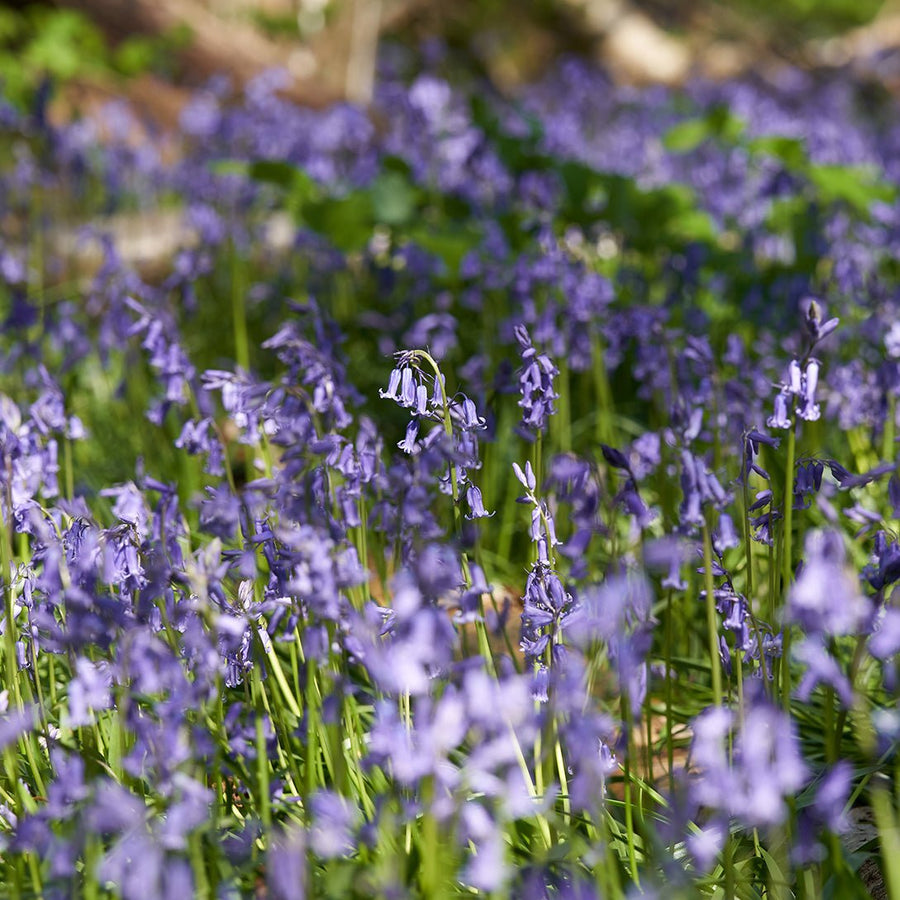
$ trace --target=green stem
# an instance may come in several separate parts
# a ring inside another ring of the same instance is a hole
[[[848,679],[852,688],[856,689],[856,679],[866,651],[867,635],[862,634],[857,636],[856,643],[848,672]],[[841,707],[831,737],[832,744],[829,756],[835,760],[839,758],[844,729],[848,713],[848,709]]]
[[[15,618],[15,601],[12,577],[13,552],[10,523],[6,519],[4,513],[0,513],[0,566],[0,576],[4,590],[5,629],[4,634],[6,679],[5,684],[10,691],[16,708],[21,708],[22,699],[18,673],[18,663],[16,649],[17,624]],[[10,513],[12,509],[12,496],[11,492],[12,476],[10,459],[5,460],[7,470],[6,489],[4,500],[6,512]]]
[[[888,460],[894,457],[895,451],[894,445],[895,435],[896,397],[892,392],[888,398],[888,408],[886,416],[883,434],[882,453],[884,459]]]
[[[718,622],[715,601],[713,574],[712,545],[708,523],[705,520],[702,529],[703,542],[704,578],[706,597],[707,623],[713,699],[716,706],[721,706],[723,697],[722,682],[718,636]]]
[[[666,598],[665,653],[665,697],[667,769],[670,793],[674,795],[675,787],[673,726],[674,722],[673,709],[673,690],[672,657],[673,633],[673,590],[668,588]]]
[[[269,786],[269,764],[264,731],[264,711],[259,700],[260,685],[256,685],[256,690],[258,694],[255,715],[257,775],[260,804],[260,819],[267,830],[271,827],[270,793]],[[259,679],[259,673],[255,673],[255,681]]]
[[[785,606],[793,572],[792,560],[794,463],[795,459],[796,425],[792,417],[788,437],[783,507],[782,576],[782,609]],[[781,674],[782,705],[786,712],[790,712],[791,681],[790,670],[791,629],[789,624],[784,622]]]
[[[624,786],[623,799],[625,815],[626,838],[629,864],[632,881],[639,886],[639,878],[637,866],[634,823],[633,816],[632,777],[632,752],[634,748],[633,730],[633,719],[629,699],[624,693],[620,698],[620,709],[627,736],[625,757],[623,766],[624,770]]]
[[[554,418],[555,432],[558,439],[560,452],[571,452],[572,444],[570,381],[570,373],[566,362],[561,362],[559,366],[559,373],[557,381],[559,386],[558,395],[558,413]]]
[[[749,496],[749,471],[744,473],[742,488],[743,509],[742,514],[742,534],[745,554],[746,574],[746,592],[748,601],[752,606],[753,598],[753,572],[752,547],[750,531],[749,514],[750,501]]]
[[[885,870],[885,876],[888,888],[888,896],[895,898],[900,897],[900,830],[891,802],[889,792],[881,785],[873,785],[870,795],[882,851],[881,857]]]
[[[734,840],[730,834],[727,836],[723,854],[723,862],[725,877],[725,881],[724,892],[726,900],[734,900],[735,894],[735,871],[733,855],[734,855]]]
[[[599,334],[595,333],[592,340],[592,354],[594,386],[598,406],[595,429],[595,437],[598,443],[612,444],[612,417],[613,411],[612,394],[609,383],[605,360],[605,350],[602,338]]]
[[[307,800],[311,797],[318,787],[318,758],[319,754],[318,737],[319,728],[318,719],[319,706],[316,680],[317,662],[312,656],[306,660],[307,675],[306,692],[306,734],[307,738],[306,755],[306,782]]]
[[[74,498],[74,468],[73,463],[72,440],[68,437],[63,438],[63,453],[64,481],[66,494],[66,498],[70,500]]]
[[[431,808],[434,800],[434,782],[430,778],[428,783],[423,790],[423,800],[424,808],[422,828],[422,853],[421,876],[422,896],[428,900],[442,896],[442,860],[444,856],[439,824]]]
[[[236,245],[232,241],[231,252],[232,304],[233,323],[235,343],[235,358],[238,366],[249,372],[250,360],[249,341],[246,314],[246,289],[244,264],[238,253]]]

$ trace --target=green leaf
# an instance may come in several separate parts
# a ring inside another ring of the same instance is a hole
[[[709,111],[704,117],[687,119],[677,124],[667,132],[663,139],[664,146],[672,153],[688,153],[707,140],[714,139],[729,143],[733,143],[739,139],[745,128],[744,122],[724,106],[718,106]]]
[[[63,80],[82,74],[104,68],[107,54],[104,40],[100,32],[84,15],[73,10],[38,10],[34,14],[35,36],[22,51],[22,60],[24,65],[40,72],[46,72]]]
[[[339,199],[328,198],[308,205],[301,210],[301,222],[325,237],[336,247],[345,252],[356,252],[363,249],[371,237],[375,222],[372,198],[368,191],[355,191]]]
[[[468,252],[479,244],[481,237],[480,231],[468,225],[463,226],[448,222],[439,227],[431,226],[425,224],[417,225],[405,232],[408,238],[424,249],[438,256],[444,263],[449,274],[455,276],[458,272],[461,261]]]
[[[786,877],[778,863],[770,853],[760,845],[759,851],[765,863],[771,878],[774,885],[789,887],[789,883]]]
[[[419,192],[406,176],[397,170],[384,172],[377,177],[370,188],[373,212],[376,221],[387,225],[398,226],[408,223],[412,218],[417,206]]]
[[[713,222],[707,213],[699,209],[690,209],[683,212],[674,218],[671,224],[671,232],[680,240],[688,243],[705,242],[712,242],[716,237],[716,230]]]
[[[11,42],[20,36],[24,29],[24,22],[21,14],[9,9],[0,9],[0,41],[5,42]]]
[[[131,38],[121,43],[115,50],[113,54],[113,63],[116,70],[127,76],[134,76],[147,71],[151,68],[156,58],[156,47],[150,39],[144,38]]]
[[[879,173],[874,167],[862,166],[814,165],[808,169],[808,177],[824,203],[844,202],[863,215],[868,215],[871,205],[876,202],[890,202],[896,198],[896,188],[879,180]]]
[[[311,178],[305,173],[292,164],[279,160],[264,160],[252,161],[248,166],[247,171],[248,176],[255,181],[272,184],[291,191],[299,184],[307,185],[313,183]]]
[[[216,160],[209,165],[214,174],[225,175],[238,175],[249,178],[261,184],[268,184],[282,190],[284,197],[284,206],[298,222],[303,222],[306,207],[320,198],[321,190],[318,184],[302,169],[281,160],[257,160],[248,162],[239,160]]]
[[[800,139],[776,135],[766,135],[749,140],[746,146],[751,153],[770,156],[779,160],[790,170],[798,171],[803,169],[808,161],[807,153],[804,141]]]
[[[694,149],[710,137],[709,127],[705,119],[688,119],[677,124],[666,133],[663,138],[663,146],[672,153],[686,153]]]

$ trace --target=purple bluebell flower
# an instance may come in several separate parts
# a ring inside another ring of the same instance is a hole
[[[313,852],[323,859],[329,859],[350,854],[354,849],[353,831],[357,820],[357,813],[346,798],[330,790],[320,790],[314,794],[310,801],[313,823],[310,834],[310,844]]]
[[[660,435],[655,432],[646,432],[632,443],[629,455],[630,469],[635,479],[639,481],[656,471],[661,462],[661,442]]]
[[[868,644],[870,653],[878,659],[886,660],[900,653],[900,610],[891,607],[886,609],[874,632],[869,639]]]
[[[800,403],[798,414],[803,420],[814,421],[820,417],[820,407],[815,401],[815,394],[817,386],[820,365],[818,360],[810,359],[803,377],[801,390],[799,391]]]
[[[742,440],[743,446],[743,459],[739,483],[744,484],[753,471],[765,480],[769,482],[769,475],[756,462],[756,457],[758,456],[761,444],[775,448],[779,447],[779,439],[764,434],[755,429],[744,433]]]
[[[133,482],[102,490],[100,495],[115,498],[113,512],[120,520],[133,526],[139,536],[143,538],[147,533],[150,514],[143,494]]]
[[[463,807],[463,826],[466,837],[474,844],[475,852],[462,873],[462,880],[480,891],[491,892],[501,890],[509,875],[509,867],[506,861],[506,849],[499,823],[495,822],[482,805],[471,801]]]
[[[630,467],[628,461],[622,452],[605,444],[600,444],[603,456],[607,463],[615,468],[622,469],[630,474]]]
[[[846,810],[854,775],[852,764],[846,760],[840,760],[824,775],[817,787],[813,808],[816,817],[831,833],[842,834],[849,830],[850,822]]]
[[[812,347],[830,334],[838,327],[840,321],[837,317],[831,318],[823,322],[823,311],[820,302],[809,296],[802,301],[803,316],[803,323],[805,327]]]
[[[872,612],[870,603],[861,592],[858,579],[847,566],[843,538],[836,531],[814,530],[808,533],[805,543],[805,561],[788,595],[786,614],[788,621],[799,624],[811,634],[823,634],[833,636],[856,633],[869,621]]]
[[[185,850],[190,834],[206,822],[210,814],[210,808],[215,795],[209,788],[181,773],[176,772],[172,780],[173,796],[170,797],[165,819],[155,830],[157,839],[167,850]]]
[[[565,589],[558,576],[545,563],[537,562],[529,574],[526,584],[523,601],[521,646],[527,657],[533,660],[538,660],[548,646],[557,642],[572,604],[572,597]]]
[[[207,454],[206,470],[210,475],[219,476],[224,474],[224,456],[221,442],[211,419],[207,417],[197,421],[189,420],[185,423],[179,436],[174,445],[191,455]]]
[[[815,687],[823,683],[834,689],[842,705],[849,709],[853,704],[853,690],[849,680],[842,670],[839,664],[828,651],[820,639],[808,638],[794,649],[794,654],[806,667],[797,690],[797,696],[804,702],[809,702]]]
[[[799,461],[796,468],[796,475],[794,485],[794,507],[798,509],[808,508],[810,504],[810,497],[818,493],[821,488],[824,469],[824,463],[819,460]]]
[[[790,855],[797,865],[805,865],[822,861],[827,854],[823,839],[825,830],[837,836],[846,833],[852,826],[846,809],[853,782],[853,765],[848,760],[840,760],[824,773],[816,785],[815,797],[811,805],[802,809],[799,817],[798,832]]]
[[[305,900],[307,893],[306,889],[308,880],[307,847],[306,833],[296,825],[275,836],[269,850],[266,868],[266,886],[276,900]]]
[[[530,461],[526,461],[524,472],[517,462],[512,463],[513,470],[517,478],[527,491],[533,492],[536,487],[536,479]]]
[[[686,449],[681,451],[681,483],[683,495],[680,511],[682,521],[689,526],[698,527],[704,523],[703,506],[709,505],[718,510],[723,510],[729,501],[729,496],[723,488],[713,472],[709,470],[703,460]]]
[[[688,834],[686,844],[699,872],[705,873],[711,870],[724,846],[728,836],[728,824],[720,818],[716,818]]]
[[[554,388],[554,378],[558,373],[558,369],[546,354],[539,354],[533,345],[528,331],[524,325],[516,325],[515,335],[520,347],[523,365],[519,372],[519,390],[520,398],[517,404],[523,409],[523,415],[520,425],[521,432],[531,440],[546,430],[548,417],[555,413],[554,401],[559,397]]]
[[[9,697],[8,690],[3,690],[0,694],[0,750],[3,750],[11,744],[15,743],[32,726],[34,718],[34,710],[29,707],[23,707],[16,709],[10,710],[8,701]]]
[[[470,483],[466,489],[466,497],[470,508],[470,512],[466,517],[470,519],[483,518],[494,516],[495,512],[489,512],[485,509],[480,489]]]
[[[745,711],[743,725],[733,737],[733,764],[729,762],[726,741],[736,722],[731,711],[720,707],[707,709],[694,723],[694,737],[691,750],[692,761],[699,771],[691,783],[691,796],[698,805],[735,817],[746,827],[767,827],[779,824],[786,816],[785,798],[794,795],[805,784],[808,774],[790,720],[779,710],[758,701]]]
[[[419,429],[419,424],[418,420],[414,418],[408,423],[405,436],[397,445],[405,453],[413,455],[417,454],[423,447],[417,440]]]
[[[741,542],[733,521],[730,515],[724,511],[719,514],[718,528],[713,537],[714,549],[717,555],[721,557],[726,550],[739,547]]]
[[[792,395],[790,391],[782,388],[775,396],[774,407],[774,414],[767,419],[767,427],[772,428],[789,429],[792,425],[789,408],[790,399]]]
[[[200,518],[200,526],[203,530],[212,535],[226,541],[234,538],[240,525],[241,507],[240,500],[231,492],[230,487],[226,484],[215,487],[208,487],[206,491],[207,497],[199,504]]]
[[[111,705],[111,676],[108,667],[95,664],[84,658],[79,658],[76,662],[76,673],[69,685],[69,726],[74,727],[91,724],[93,712],[102,711]]]

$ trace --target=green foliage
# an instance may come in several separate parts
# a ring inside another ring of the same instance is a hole
[[[725,146],[744,147],[754,157],[769,157],[779,160],[788,172],[803,179],[809,186],[808,200],[826,204],[843,203],[850,207],[854,213],[864,218],[868,217],[872,204],[876,202],[892,203],[896,196],[896,188],[882,181],[875,167],[861,166],[815,164],[810,161],[804,140],[780,135],[766,135],[747,138],[743,121],[724,107],[716,107],[702,117],[685,119],[669,130],[662,141],[666,149],[674,153],[689,153],[708,141],[715,141]]]
[[[8,9],[0,10],[0,77],[7,97],[23,106],[29,103],[34,91],[43,79],[66,80],[86,74],[95,74],[105,70],[105,44],[99,30],[83,15],[73,10],[60,10],[36,5],[23,11]]]
[[[177,53],[190,45],[192,38],[192,32],[188,26],[180,24],[159,35],[131,37],[119,43],[111,51],[111,66],[115,73],[125,77],[134,77],[150,71],[166,77],[174,76],[174,60]]]
[[[776,40],[785,41],[835,36],[847,30],[864,25],[872,20],[884,6],[884,0],[810,0],[784,0],[776,4],[761,0],[734,0],[729,6],[745,15],[757,25],[761,24],[771,31]]]
[[[743,121],[724,106],[715,106],[702,117],[685,119],[668,131],[663,140],[664,146],[672,153],[682,153],[691,151],[707,140],[718,140],[728,143],[733,143],[741,137],[745,127]]]
[[[436,191],[414,184],[407,164],[398,158],[383,159],[382,172],[366,187],[348,191],[338,196],[330,196],[302,169],[279,160],[261,160],[250,162],[222,161],[212,167],[220,174],[243,174],[264,185],[270,185],[279,189],[281,202],[299,225],[306,227],[326,238],[337,248],[348,253],[358,253],[366,247],[378,227],[391,228],[396,242],[412,241],[441,257],[450,273],[455,273],[464,254],[478,242],[478,229],[459,223],[468,210]]]
[[[23,9],[0,8],[0,80],[5,97],[20,106],[26,107],[31,103],[36,89],[46,78],[57,84],[80,78],[101,78],[132,77],[151,70],[171,75],[173,54],[190,42],[190,31],[185,27],[177,27],[160,36],[139,36],[128,38],[111,48],[97,25],[86,15],[76,10],[54,7],[39,3],[27,6]]]

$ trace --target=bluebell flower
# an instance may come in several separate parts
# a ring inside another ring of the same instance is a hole
[[[809,702],[815,688],[821,683],[833,688],[842,705],[848,709],[852,708],[854,697],[852,686],[838,663],[826,648],[821,639],[807,638],[794,649],[794,654],[806,667],[797,690],[797,696],[804,702]]]
[[[470,512],[466,517],[470,519],[483,518],[494,516],[495,512],[489,512],[485,509],[480,489],[470,483],[466,489],[466,497],[470,508]]]
[[[72,728],[90,724],[93,720],[91,712],[106,710],[111,704],[111,676],[108,667],[95,664],[84,658],[79,658],[76,662],[76,673],[69,685],[69,724]]]
[[[533,492],[536,487],[536,479],[530,461],[526,461],[524,472],[517,462],[512,463],[513,470],[517,478],[527,490]]]
[[[179,436],[174,445],[191,455],[207,454],[206,471],[211,475],[218,476],[224,474],[224,455],[220,439],[215,431],[214,423],[210,418],[206,417],[199,420],[190,420],[186,421]]]
[[[862,595],[857,576],[847,567],[843,539],[836,531],[813,530],[808,533],[805,543],[805,562],[789,592],[786,609],[787,620],[803,626],[808,633],[834,636],[857,633],[869,621],[872,612],[870,602]]]
[[[686,840],[686,845],[692,857],[699,872],[705,873],[711,870],[728,837],[728,823],[720,818],[716,818],[691,831]]]
[[[789,403],[792,395],[790,391],[782,388],[775,396],[774,407],[774,414],[766,420],[768,427],[772,428],[789,429],[792,425],[789,410]]]
[[[853,783],[853,765],[847,760],[839,760],[822,775],[816,786],[814,799],[811,805],[801,809],[798,824],[798,832],[791,851],[792,860],[799,865],[821,862],[827,855],[825,836],[826,831],[834,835],[843,835],[851,829],[851,822],[846,810]]]
[[[792,796],[805,784],[808,774],[791,722],[784,713],[758,700],[744,711],[743,725],[733,735],[733,763],[729,762],[727,739],[736,725],[732,711],[719,707],[711,707],[694,721],[694,736],[691,747],[691,759],[699,774],[689,782],[691,796],[696,805],[734,817],[745,827],[769,827],[783,822],[787,813],[785,798]]]
[[[816,421],[820,416],[820,407],[815,401],[815,394],[817,386],[820,365],[816,359],[809,359],[806,370],[803,376],[801,388],[799,392],[800,402],[798,409],[799,418],[809,421]]]
[[[422,445],[417,442],[419,427],[418,419],[411,419],[407,426],[406,433],[403,439],[396,445],[407,454],[414,455],[422,449]]]
[[[883,614],[868,642],[869,652],[875,657],[882,660],[886,660],[900,653],[900,610],[890,607]]]
[[[802,303],[804,317],[803,322],[810,340],[810,347],[814,346],[830,334],[838,327],[840,320],[834,317],[823,322],[823,311],[820,302],[809,296]]]
[[[275,900],[305,900],[308,874],[306,831],[295,825],[283,832],[274,836],[268,852],[266,867],[266,885]]]
[[[323,859],[329,859],[350,854],[354,849],[353,831],[357,823],[359,813],[350,804],[346,798],[330,790],[318,790],[310,800],[310,808],[313,822],[310,834],[310,845],[314,853]]]
[[[763,434],[754,428],[743,434],[742,442],[743,458],[741,472],[738,480],[740,484],[744,484],[753,471],[766,481],[770,481],[768,473],[759,466],[756,461],[761,444],[775,448],[779,447],[779,439]]]
[[[520,347],[523,365],[519,372],[519,388],[520,398],[517,404],[524,410],[520,426],[523,434],[531,440],[538,434],[546,430],[548,417],[555,413],[554,401],[559,397],[554,388],[554,379],[559,370],[546,354],[538,354],[524,325],[516,325],[515,335]]]
[[[475,848],[475,852],[462,873],[462,881],[481,891],[490,892],[501,890],[509,875],[509,866],[506,860],[506,848],[499,822],[494,821],[481,804],[473,802],[463,806],[463,821],[464,833]]]
[[[722,511],[730,499],[713,472],[708,469],[704,461],[685,448],[681,453],[681,484],[683,496],[679,511],[683,522],[693,527],[697,527],[703,524],[703,506],[708,505]]]

